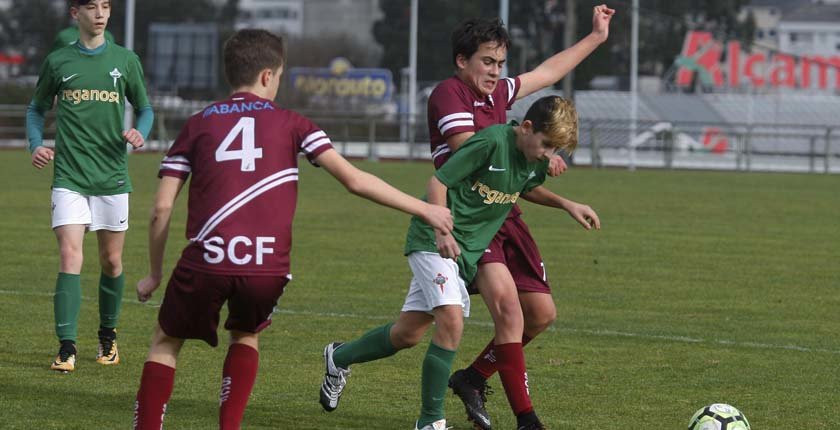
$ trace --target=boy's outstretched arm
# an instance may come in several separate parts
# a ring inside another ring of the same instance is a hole
[[[593,28],[591,33],[572,46],[550,57],[534,69],[519,76],[521,87],[517,95],[517,100],[559,81],[597,48],[602,43],[607,40],[609,32],[609,23],[615,11],[602,4],[593,8]]]
[[[598,215],[592,208],[587,205],[572,201],[556,194],[541,185],[534,188],[526,194],[521,195],[527,201],[545,206],[559,208],[567,211],[573,219],[580,223],[585,229],[589,230],[593,228],[600,229],[600,221]]]
[[[454,237],[451,233],[435,229],[436,242],[439,254],[444,258],[450,258],[454,260],[460,255],[460,248]],[[447,204],[446,197],[447,188],[438,178],[433,175],[429,181],[427,188],[427,197],[430,204],[440,206],[446,207]]]
[[[314,161],[326,170],[347,188],[350,192],[375,202],[419,217],[435,229],[447,232],[451,232],[453,225],[452,217],[448,208],[430,204],[404,193],[377,177],[361,170],[352,165],[333,148],[320,154]]]
[[[137,283],[137,296],[139,301],[144,302],[148,300],[161,283],[163,259],[167,240],[171,216],[175,201],[184,183],[183,179],[170,176],[163,176],[160,181],[149,223],[148,239],[149,243],[149,274]]]

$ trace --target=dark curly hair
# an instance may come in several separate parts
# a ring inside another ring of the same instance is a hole
[[[459,24],[452,33],[451,38],[453,64],[457,66],[457,56],[462,55],[468,59],[476,52],[481,44],[488,42],[495,42],[509,50],[511,42],[510,37],[500,18],[473,18],[464,21]]]

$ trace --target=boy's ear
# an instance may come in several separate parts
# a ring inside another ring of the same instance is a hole
[[[456,65],[458,69],[462,69],[466,68],[467,64],[470,60],[462,54],[458,54],[456,57]]]
[[[528,119],[524,120],[520,126],[521,127],[525,130],[532,134],[533,130],[533,122],[530,120],[526,120]]]
[[[271,76],[272,70],[267,68],[261,71],[259,75],[259,82],[261,86],[267,87],[271,79]]]

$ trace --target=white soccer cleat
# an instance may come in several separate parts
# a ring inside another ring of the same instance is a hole
[[[446,427],[446,419],[442,419],[427,425],[420,429],[417,428],[417,423],[415,423],[415,429],[413,430],[446,430],[452,428],[450,427]]]
[[[327,345],[324,350],[325,370],[324,380],[321,387],[320,394],[320,403],[325,410],[330,412],[336,409],[342,393],[346,385],[346,379],[350,374],[351,370],[341,368],[335,365],[333,361],[333,352],[344,343],[334,342]]]

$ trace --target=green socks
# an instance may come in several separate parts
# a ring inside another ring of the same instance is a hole
[[[444,418],[444,400],[448,384],[449,376],[456,351],[444,349],[430,342],[422,367],[422,398],[421,415],[416,427],[420,428]],[[393,323],[374,328],[355,340],[345,343],[336,349],[333,354],[333,361],[336,366],[346,369],[353,364],[376,360],[390,356],[397,352],[390,340],[390,330]]]
[[[78,320],[81,303],[81,288],[80,275],[59,272],[56,283],[54,298],[55,332],[60,341],[69,340],[77,342]],[[101,273],[99,285],[99,299],[100,327],[115,328],[117,324],[125,282],[123,273],[114,279]]]
[[[449,376],[456,351],[444,349],[430,342],[422,367],[422,400],[420,417],[417,423],[417,428],[421,428],[434,422],[444,418],[444,400],[448,384]]]
[[[345,343],[336,349],[333,355],[333,361],[336,366],[346,369],[352,364],[371,361],[391,356],[397,352],[390,340],[390,330],[393,323],[389,323],[375,328],[366,333],[356,340]]]
[[[121,303],[125,282],[124,274],[121,274],[114,278],[109,277],[104,274],[100,274],[99,289],[99,304],[100,326],[107,328],[116,328],[121,308]]]
[[[65,340],[70,340],[75,342],[77,338],[77,323],[80,309],[81,299],[81,287],[79,274],[71,274],[59,272],[57,278],[54,299],[55,332],[60,341]]]

